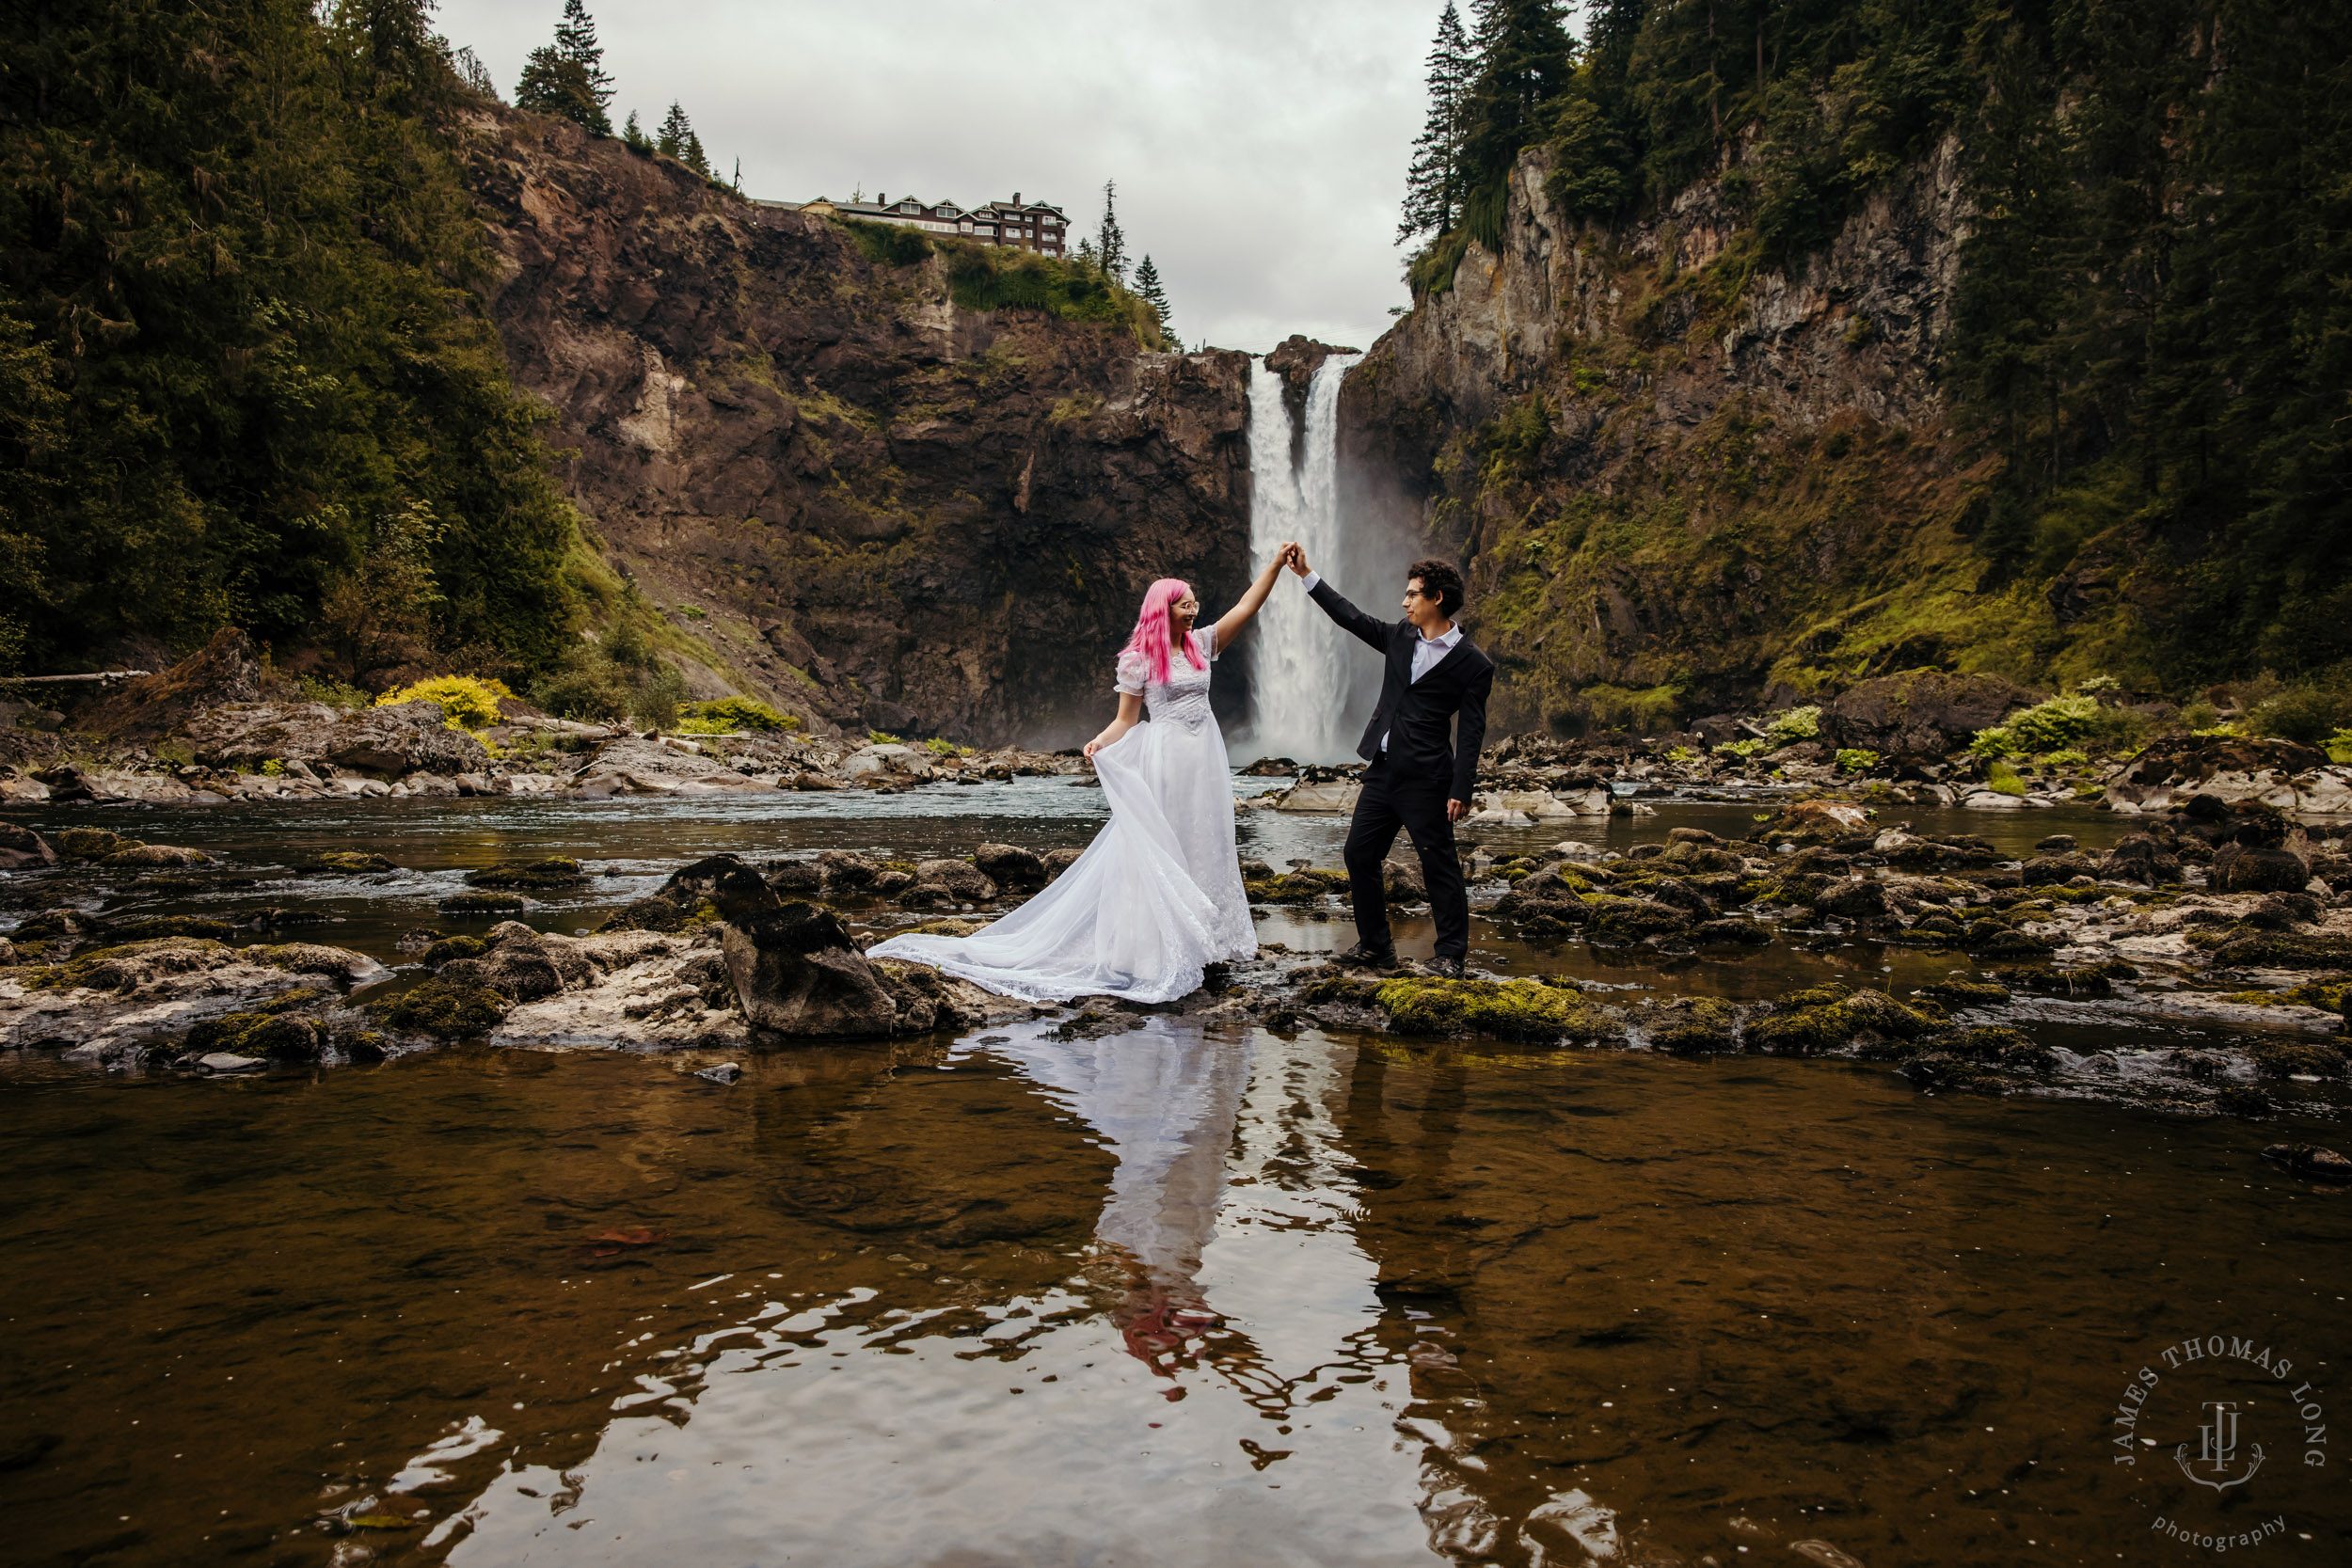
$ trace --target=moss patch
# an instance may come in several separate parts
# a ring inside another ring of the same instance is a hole
[[[1622,1040],[1623,1026],[1590,1005],[1579,990],[1529,979],[1504,981],[1425,979],[1415,977],[1384,981],[1375,990],[1372,999],[1398,1033],[1422,1036],[1483,1035],[1526,1043]]]
[[[466,879],[469,886],[487,889],[555,890],[576,888],[586,884],[588,879],[578,860],[563,857],[555,857],[529,863],[508,863],[469,873]]]
[[[365,1010],[393,1030],[427,1035],[444,1040],[472,1037],[485,1034],[502,1019],[512,1005],[498,993],[479,985],[429,979],[384,1002],[370,1005]]]

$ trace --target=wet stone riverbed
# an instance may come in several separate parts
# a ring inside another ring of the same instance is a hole
[[[2342,1123],[2288,1114],[2258,1123],[2087,1099],[1926,1094],[1882,1067],[1851,1061],[1561,1051],[1149,1016],[1121,1033],[1068,1038],[1051,1017],[893,1043],[759,1052],[731,1085],[696,1079],[701,1056],[449,1049],[382,1063],[210,1078],[81,1069],[31,1052],[0,1053],[0,1198],[10,1240],[0,1382],[0,1540],[21,1563],[1583,1564],[2181,1562],[2214,1555],[2175,1536],[2263,1535],[2257,1561],[2340,1563],[2352,1544],[2342,1457],[2301,1410],[2334,1407],[2352,1333],[2352,1196],[2260,1158],[2279,1140],[2342,1141]],[[409,802],[25,817],[44,834],[81,822],[219,854],[245,885],[110,892],[165,913],[295,905],[333,920],[301,934],[404,964],[398,942],[478,865],[567,853],[597,876],[524,914],[545,930],[577,930],[700,853],[1077,847],[1101,817],[1095,792],[1034,780],[891,796],[603,803]],[[1571,972],[1591,987],[1760,998],[1829,977],[1894,990],[1949,958],[1857,940],[1727,957],[1524,944],[1482,917],[1472,960],[1499,974]],[[1498,855],[1578,835],[1621,849],[1682,824],[1741,832],[1755,807],[1687,804],[1641,819],[1496,834]],[[2189,1024],[2039,1005],[2006,1015],[2039,1040],[2113,1049]],[[1339,820],[1248,813],[1244,854],[1336,864]],[[2042,813],[1950,828],[1991,836],[2113,838],[2096,814]],[[1270,911],[1260,934],[1297,949],[1353,938],[1335,908]],[[405,869],[326,885],[290,871],[325,849],[374,849]],[[2217,1402],[2234,1407],[2230,1465],[2197,1468]],[[2270,1359],[2180,1358],[2181,1341],[2219,1335]]]

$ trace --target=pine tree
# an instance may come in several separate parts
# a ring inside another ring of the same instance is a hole
[[[596,24],[585,8],[584,0],[565,0],[563,17],[555,33],[555,45],[561,57],[580,64],[596,102],[599,118],[603,118],[612,97],[612,79],[602,68],[603,52],[598,41]],[[610,134],[609,120],[605,121],[604,134]]]
[[[1104,187],[1105,203],[1095,247],[1095,259],[1104,275],[1113,282],[1123,284],[1126,280],[1126,257],[1124,237],[1115,209],[1115,181],[1106,181]]]
[[[699,172],[707,172],[702,162],[701,145],[681,105],[675,100],[656,134],[655,147],[660,152],[675,159]]]
[[[624,125],[621,135],[626,145],[635,151],[645,152],[653,150],[653,143],[645,135],[641,127],[637,112],[631,109]]]
[[[1152,309],[1164,340],[1172,340],[1173,335],[1168,329],[1170,308],[1162,281],[1152,257],[1146,252],[1139,264],[1135,277],[1135,292]]]
[[[607,110],[612,97],[612,79],[603,71],[595,27],[580,0],[566,0],[563,22],[557,27],[555,42],[532,50],[516,89],[516,106],[568,119],[596,134],[611,135],[612,126]]]
[[[1452,229],[1460,205],[1462,104],[1474,65],[1470,45],[1453,0],[1447,0],[1426,64],[1429,105],[1422,133],[1414,144],[1397,244],[1425,232],[1444,233]]]

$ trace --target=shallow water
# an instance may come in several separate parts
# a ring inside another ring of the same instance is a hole
[[[2200,1420],[2184,1393],[2132,1472],[2109,1463],[2106,1416],[2132,1373],[2185,1334],[2235,1333],[2276,1347],[2332,1398],[2346,1345],[2352,1207],[2261,1162],[2255,1129],[2070,1102],[1932,1101],[1885,1074],[1833,1063],[1402,1051],[1382,1040],[1211,1029],[1157,1020],[1098,1042],[1053,1040],[1041,1022],[948,1046],[771,1054],[723,1090],[648,1057],[449,1052],[372,1069],[197,1083],[0,1069],[0,1180],[11,1245],[0,1515],[12,1562],[352,1561],[557,1562],[1375,1564],[1583,1562],[1586,1541],[1624,1561],[1798,1560],[1788,1543],[1824,1540],[1865,1564],[2172,1561],[2151,1519],[2289,1517],[2263,1561],[2341,1562],[2352,1533],[2339,1469],[2305,1470],[2274,1386],[2234,1389],[2274,1462],[2217,1512],[2167,1458]]]
[[[226,875],[198,874],[194,889],[120,887],[105,906],[109,914],[235,914],[296,905],[329,923],[296,933],[394,961],[400,935],[422,926],[461,932],[486,929],[501,917],[468,919],[437,914],[437,902],[465,889],[465,873],[505,861],[567,856],[580,859],[595,879],[579,893],[539,895],[519,918],[543,929],[573,931],[594,925],[597,912],[648,893],[682,863],[727,851],[755,860],[842,847],[905,858],[967,854],[980,842],[1007,842],[1036,850],[1084,847],[1105,816],[1100,788],[1066,778],[1026,778],[980,785],[933,784],[896,794],[856,791],[572,800],[445,799],[283,803],[235,807],[64,806],[6,815],[45,835],[70,826],[97,826],[150,842],[182,845],[224,856]],[[1572,837],[1619,850],[1663,839],[1671,826],[1692,826],[1735,837],[1772,814],[1769,802],[1671,801],[1650,817],[1569,820],[1535,828],[1469,831],[1462,836],[1500,855],[1536,851]],[[2083,808],[2001,812],[1911,811],[1881,814],[1931,832],[1976,832],[2020,856],[2041,836],[2063,831],[2098,848],[2128,831],[2130,820]],[[1346,817],[1252,810],[1238,817],[1240,852],[1280,865],[1295,857],[1337,868]],[[402,870],[359,879],[301,876],[294,868],[325,852],[368,850],[393,860]],[[1280,786],[1282,781],[1236,778],[1236,792],[1247,796]],[[1426,954],[1409,928],[1399,929],[1405,952]],[[21,890],[44,879],[18,876],[8,886]]]
[[[1927,1097],[1881,1069],[1827,1061],[1406,1049],[1393,1039],[1221,1028],[1160,1018],[1098,1041],[1056,1039],[1051,1020],[959,1040],[765,1053],[727,1089],[691,1077],[698,1059],[453,1050],[373,1067],[208,1081],[105,1075],[0,1055],[0,1202],[11,1240],[0,1386],[0,1532],[9,1562],[1092,1564],[1828,1563],[2167,1562],[2206,1555],[2150,1529],[2159,1513],[2205,1531],[2286,1517],[2260,1561],[2335,1563],[2352,1543],[2340,1459],[2293,1422],[2267,1377],[2206,1386],[2153,1358],[2185,1335],[2240,1335],[2296,1361],[2325,1405],[2347,1349],[2352,1196],[2296,1181],[2258,1158],[2261,1145],[2329,1130],[2176,1117],[2084,1101]],[[698,854],[1080,845],[1100,822],[1100,794],[1057,779],[908,792],[583,803],[435,801],[20,815],[45,832],[78,820],[221,852],[248,885],[131,894],[161,912],[322,903],[342,924],[301,932],[384,956],[475,865],[564,852],[610,876],[528,918],[574,929]],[[1475,960],[1507,973],[1565,972],[1619,990],[1769,996],[1828,976],[1902,989],[1968,961],[1846,940],[1720,957],[1523,946],[1480,921]],[[1581,835],[1623,849],[1684,823],[1741,832],[1762,806],[1668,802],[1657,816],[1496,834],[1498,853]],[[2187,1483],[2206,1399],[2227,1397],[2268,1460],[2255,1479],[2221,1493]],[[2016,853],[2054,830],[2105,844],[2129,826],[2093,812],[1912,814],[1921,830],[1982,832]],[[1244,853],[1335,864],[1343,820],[1247,813]],[[2173,1027],[2054,1013],[2026,1026],[2054,1044],[2179,1043]],[[2143,1364],[2162,1372],[2135,1465],[2114,1465],[2109,1416]],[[1338,909],[1271,911],[1260,936],[1313,950],[1353,940]],[[340,847],[376,848],[406,870],[332,883],[284,869]],[[1401,923],[1400,946],[1425,952],[1427,921]]]

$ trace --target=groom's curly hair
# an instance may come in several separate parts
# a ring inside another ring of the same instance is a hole
[[[1423,594],[1438,598],[1441,613],[1450,619],[1462,608],[1465,595],[1465,586],[1459,572],[1454,564],[1444,560],[1430,558],[1415,562],[1407,569],[1407,579],[1420,578]]]

